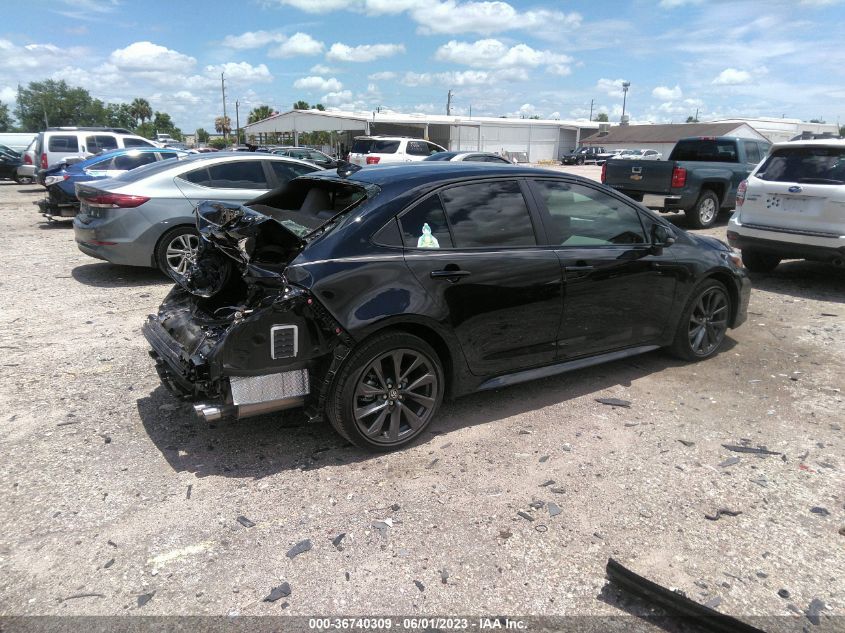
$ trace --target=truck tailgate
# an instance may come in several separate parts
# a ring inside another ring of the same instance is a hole
[[[605,184],[620,191],[659,194],[670,194],[671,190],[672,173],[675,165],[674,161],[612,159],[606,162],[606,169]]]

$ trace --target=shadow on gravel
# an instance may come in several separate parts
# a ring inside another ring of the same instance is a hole
[[[699,229],[694,229],[690,224],[684,212],[674,213],[659,213],[660,216],[682,229],[689,231],[696,231]],[[716,220],[707,230],[727,225],[732,215],[732,212],[721,212]]]
[[[63,219],[50,221],[43,217],[38,226],[38,228],[43,230],[66,229],[72,229],[73,227],[72,219]]]
[[[338,436],[327,422],[307,424],[300,409],[236,421],[226,420],[211,424],[196,420],[190,403],[180,402],[160,385],[151,395],[136,400],[139,416],[150,438],[174,470],[192,472],[199,476],[219,476],[260,478],[291,469],[306,470],[379,458],[378,454],[357,449]],[[641,377],[686,364],[659,351],[640,356],[495,391],[474,394],[445,403],[428,431],[416,444],[431,444],[437,436],[474,425],[500,423],[501,432],[512,432],[501,421],[512,416],[564,402],[620,385],[627,386]],[[735,341],[728,338],[721,353],[727,353],[734,347]]]
[[[751,273],[752,288],[799,298],[826,301],[834,303],[845,303],[845,269],[837,268],[830,264],[800,260],[783,261],[772,273]],[[845,312],[838,315],[845,316]]]
[[[23,194],[40,193],[45,193],[45,188],[38,186],[34,186],[29,188],[23,189],[17,189],[17,193]]]
[[[156,269],[130,266],[122,266],[101,262],[76,266],[71,272],[74,279],[83,284],[95,287],[106,287],[111,288],[156,285],[172,285],[173,281]]]
[[[631,595],[622,590],[611,582],[607,582],[597,596],[597,600],[637,618],[646,623],[669,633],[702,633],[707,630],[686,619],[671,615],[659,607],[650,604],[637,596]]]

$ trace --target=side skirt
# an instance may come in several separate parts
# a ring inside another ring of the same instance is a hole
[[[490,390],[499,388],[580,369],[637,355],[658,349],[659,345],[646,345],[593,356],[522,371],[495,377],[487,380],[478,387],[478,391]]]

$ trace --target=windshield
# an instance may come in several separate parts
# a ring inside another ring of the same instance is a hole
[[[390,140],[363,138],[359,138],[354,141],[351,152],[358,154],[381,153],[397,153],[401,141],[396,140]]]
[[[811,184],[831,184],[838,185],[845,184],[845,148],[803,146],[777,149],[767,157],[757,172],[756,177],[766,181],[806,183]]]

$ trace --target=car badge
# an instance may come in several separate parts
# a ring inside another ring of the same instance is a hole
[[[803,191],[803,188],[800,186],[790,186],[787,190],[791,193],[799,193]]]

